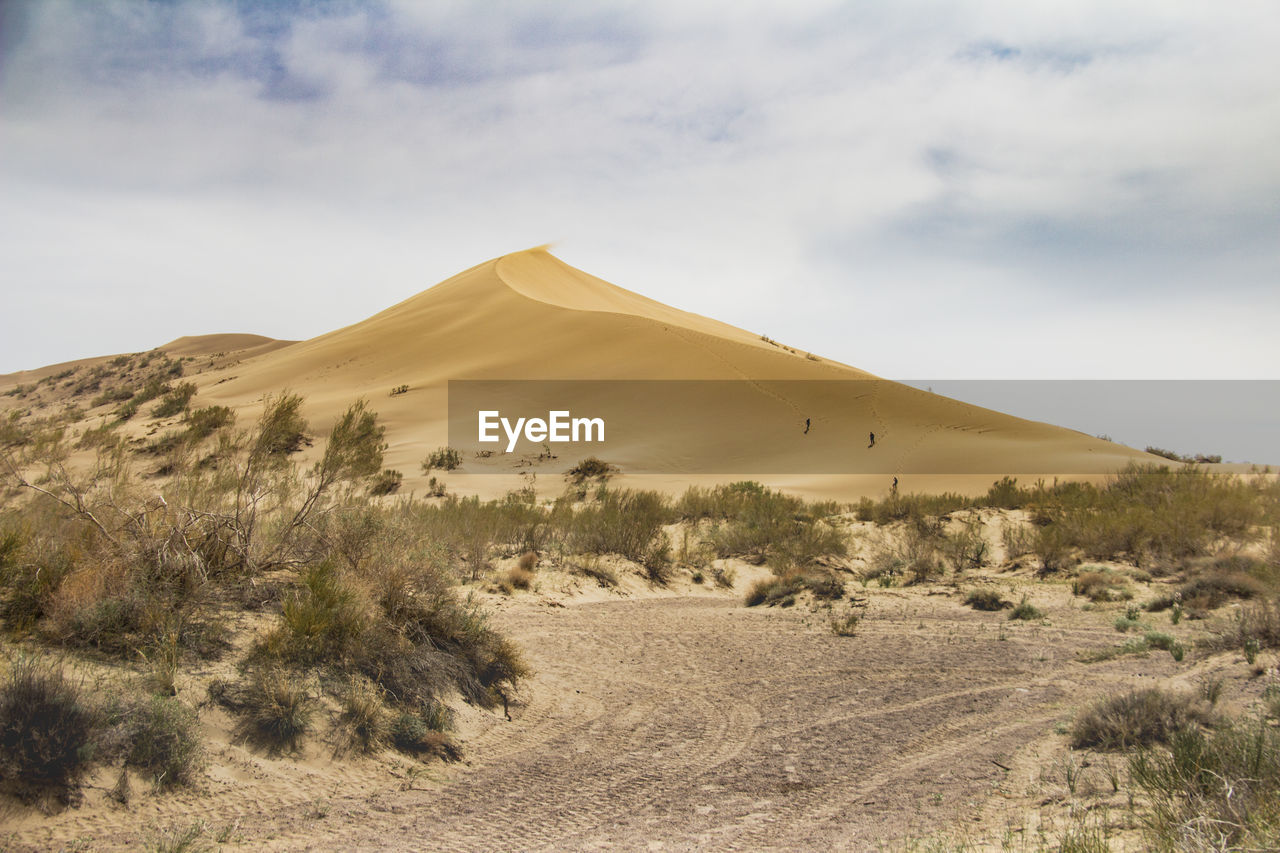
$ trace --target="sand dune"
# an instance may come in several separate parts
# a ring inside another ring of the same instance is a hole
[[[1016,418],[884,380],[850,366],[798,352],[713,319],[674,309],[584,273],[538,248],[486,261],[363,321],[296,344],[242,334],[180,338],[163,348],[175,355],[204,355],[235,350],[235,360],[212,361],[194,379],[201,389],[196,403],[230,405],[251,419],[262,396],[288,388],[303,395],[314,429],[322,432],[355,397],[367,397],[388,428],[388,464],[403,471],[407,490],[422,485],[418,463],[430,450],[448,443],[447,383],[451,380],[737,380],[735,393],[710,405],[699,385],[670,388],[660,407],[627,411],[624,398],[605,458],[626,472],[657,470],[652,483],[664,488],[765,471],[758,479],[806,492],[847,496],[885,491],[896,475],[904,488],[920,492],[940,486],[980,489],[1005,472],[1022,476],[1101,475],[1146,454],[1073,431]],[[531,470],[544,475],[544,486],[559,482],[559,472],[579,458],[577,448],[548,463],[502,455],[482,461],[468,455],[462,470],[449,476],[450,487],[466,493],[499,494]],[[670,417],[675,411],[700,418],[705,428],[698,434],[671,434]],[[505,471],[508,477],[476,476],[483,471]],[[873,451],[865,446],[872,432],[878,437]],[[392,396],[390,391],[403,385],[409,392]]]

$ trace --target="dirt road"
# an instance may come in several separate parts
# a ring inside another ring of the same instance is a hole
[[[1004,615],[969,612],[945,597],[879,597],[856,637],[832,635],[824,615],[805,611],[744,609],[736,598],[684,597],[511,609],[498,622],[522,642],[538,674],[511,722],[499,721],[467,743],[471,763],[441,787],[387,793],[362,802],[339,803],[323,820],[301,821],[286,815],[244,825],[247,835],[288,848],[492,850],[699,849],[869,849],[895,838],[918,837],[979,818],[983,803],[1001,782],[1016,750],[1052,733],[1054,721],[1069,716],[1079,684],[1101,673],[1076,662],[1068,649],[1100,636],[1093,627],[1070,629],[1006,622]]]

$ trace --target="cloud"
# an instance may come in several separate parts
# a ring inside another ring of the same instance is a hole
[[[236,330],[304,338],[362,318],[484,258],[552,240],[567,261],[644,294],[890,375],[926,375],[929,363],[985,377],[1016,370],[1051,375],[1264,375],[1279,353],[1268,331],[1280,317],[1276,134],[1280,119],[1271,55],[1280,27],[1265,3],[1235,3],[1228,9],[1148,3],[800,3],[374,3],[117,3],[6,5],[0,118],[0,276],[16,284],[0,334],[0,371],[157,343],[180,334]],[[1193,365],[1185,341],[1206,341]]]

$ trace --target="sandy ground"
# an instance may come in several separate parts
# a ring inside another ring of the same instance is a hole
[[[1032,850],[1041,838],[1053,842],[1076,803],[1065,787],[1066,767],[1088,759],[1069,754],[1062,731],[1081,705],[1118,686],[1169,681],[1191,687],[1210,670],[1227,678],[1229,696],[1252,678],[1241,660],[1190,655],[1180,664],[1163,652],[1091,664],[1078,661],[1077,651],[1115,646],[1124,639],[1112,626],[1116,612],[1083,609],[1064,586],[1006,577],[998,580],[1005,595],[1027,591],[1048,616],[1042,623],[1010,622],[1005,613],[972,612],[947,588],[851,588],[868,602],[856,637],[835,636],[825,610],[744,608],[738,595],[684,584],[680,590],[627,598],[601,591],[571,598],[524,593],[503,602],[493,619],[522,645],[536,673],[505,717],[472,710],[463,721],[464,762],[424,765],[393,757],[339,760],[320,747],[300,759],[268,759],[225,746],[200,790],[158,796],[144,793],[128,808],[93,804],[50,817],[24,816],[7,849],[119,849],[202,821],[204,841],[230,849],[329,850],[632,850],[905,849],[910,839],[939,837]],[[1132,815],[1113,820],[1113,849],[1141,849]],[[1188,642],[1203,632],[1203,623],[1184,623],[1171,631]],[[1086,772],[1090,794],[1104,791],[1102,770]],[[1099,795],[1089,807],[1124,807]]]

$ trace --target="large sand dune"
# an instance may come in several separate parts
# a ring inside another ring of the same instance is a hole
[[[660,470],[636,481],[668,489],[738,473],[798,491],[841,496],[884,492],[897,475],[904,490],[983,488],[1003,473],[1022,476],[1099,476],[1147,454],[1069,430],[1016,418],[877,378],[855,368],[794,350],[732,326],[663,305],[579,271],[539,247],[489,260],[359,323],[296,344],[243,335],[180,338],[167,347],[176,355],[216,355],[194,379],[200,387],[197,405],[225,404],[240,410],[242,424],[252,417],[262,396],[287,388],[303,395],[314,428],[322,432],[355,397],[367,397],[388,428],[388,464],[403,471],[410,490],[422,484],[418,464],[430,450],[448,443],[447,384],[450,380],[739,380],[733,398],[707,401],[696,383],[669,389],[662,408],[628,411],[622,439],[600,455],[627,472]],[[483,461],[470,457],[448,480],[451,489],[495,495],[514,484],[517,473],[536,470],[548,487],[578,458],[567,453],[540,466],[505,455]],[[673,435],[665,428],[673,411],[693,412],[708,428],[698,435]],[[708,441],[708,434],[732,435],[732,440]],[[507,477],[476,475],[505,470]],[[874,431],[876,447],[865,447]],[[391,396],[402,385],[410,391]]]

